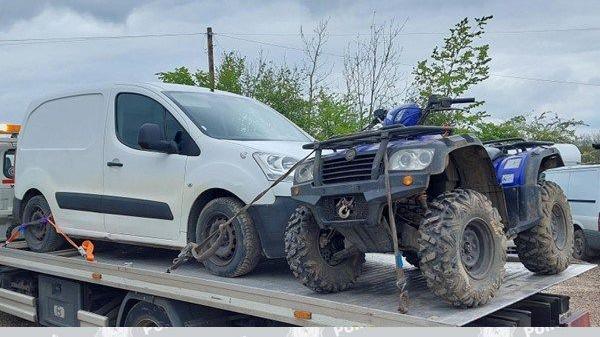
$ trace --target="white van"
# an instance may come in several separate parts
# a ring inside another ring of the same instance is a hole
[[[600,165],[578,165],[576,166],[568,166],[550,170],[545,172],[545,179],[553,181],[560,185],[563,190],[566,194],[570,204],[575,230],[575,237],[574,256],[579,259],[584,260],[600,254]]]
[[[311,141],[311,137],[276,111],[253,99],[225,92],[211,92],[207,89],[173,84],[154,83],[150,84],[121,84],[93,90],[83,90],[36,101],[29,107],[19,138],[16,167],[15,204],[16,216],[23,222],[35,221],[51,213],[59,226],[70,236],[174,248],[184,247],[187,242],[202,240],[306,154],[301,145]],[[239,217],[228,230],[228,236],[216,253],[205,265],[213,274],[232,277],[250,272],[262,257],[279,258],[284,256],[283,232],[289,216],[297,205],[290,197],[291,177],[268,193],[244,215]],[[40,252],[57,250],[63,242],[49,225],[27,226],[25,237],[30,249]]]

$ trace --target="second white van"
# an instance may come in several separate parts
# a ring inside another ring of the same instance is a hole
[[[246,97],[189,86],[158,83],[154,84],[122,84],[52,96],[32,103],[23,122],[16,158],[14,215],[22,222],[32,222],[52,214],[57,224],[70,236],[174,248],[184,247],[188,242],[202,240],[269,185],[306,154],[301,146],[311,140],[310,136],[270,107]],[[283,232],[289,216],[297,205],[290,197],[291,177],[268,193],[228,228],[226,238],[213,257],[204,263],[208,270],[217,275],[232,277],[250,272],[262,258],[279,258],[284,256]],[[61,237],[49,226],[41,224],[26,227],[25,238],[31,250],[41,252],[56,251],[63,243]]]

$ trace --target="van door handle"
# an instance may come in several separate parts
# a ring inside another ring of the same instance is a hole
[[[123,163],[121,163],[117,161],[109,161],[111,162],[107,162],[107,166],[110,167],[123,167]]]

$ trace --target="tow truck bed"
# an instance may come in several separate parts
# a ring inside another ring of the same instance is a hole
[[[165,272],[176,252],[167,250],[120,246],[110,249],[105,248],[96,253],[96,262],[90,263],[85,261],[72,250],[46,254],[31,252],[23,249],[17,247],[0,249],[0,265],[132,291],[203,305],[296,325],[325,326],[462,326],[544,290],[551,286],[592,269],[593,265],[575,264],[559,275],[547,276],[534,275],[517,262],[507,262],[505,282],[495,298],[489,304],[473,309],[459,309],[450,307],[435,297],[428,289],[419,271],[413,268],[407,270],[410,304],[408,316],[397,312],[398,294],[396,289],[392,255],[368,254],[364,272],[353,289],[338,294],[316,294],[296,281],[283,261],[264,262],[252,275],[233,279],[218,277],[207,273],[198,264],[190,262],[169,275]],[[296,319],[293,313],[298,310],[311,312],[311,319]]]

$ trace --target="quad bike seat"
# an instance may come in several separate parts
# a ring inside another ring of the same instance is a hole
[[[492,162],[493,162],[497,159],[503,155],[503,151],[495,147],[491,146],[484,146],[484,147],[488,154]]]

